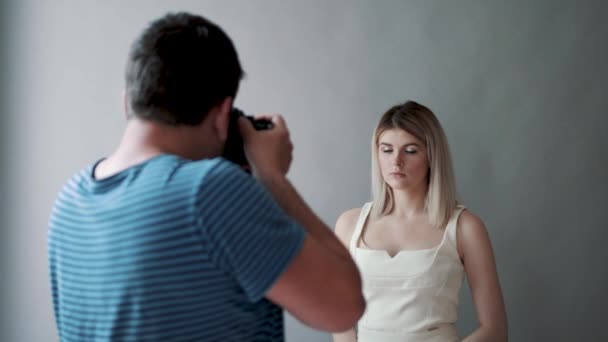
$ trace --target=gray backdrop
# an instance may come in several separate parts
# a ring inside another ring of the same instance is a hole
[[[22,0],[0,5],[2,57],[8,56],[8,63],[0,63],[2,105],[2,202],[1,243],[2,341],[56,341],[47,273],[46,225],[52,200],[65,178],[115,148],[124,124],[121,98],[123,69],[129,44],[146,23],[172,9],[200,13],[219,23],[232,36],[248,74],[236,103],[250,112],[282,112],[288,121],[295,146],[295,159],[289,176],[306,200],[332,226],[341,212],[369,200],[369,143],[374,125],[382,112],[397,102],[414,98],[437,112],[450,140],[461,197],[469,208],[484,219],[493,240],[509,318],[511,341],[606,341],[605,315],[608,248],[605,167],[608,161],[603,131],[607,125],[608,25],[604,22],[608,7],[601,1],[319,1],[48,1]],[[287,317],[288,341],[330,341],[330,336],[307,328]],[[467,287],[463,289],[459,327],[464,335],[476,326],[476,317]]]

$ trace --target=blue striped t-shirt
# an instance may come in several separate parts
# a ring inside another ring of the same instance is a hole
[[[198,161],[190,161],[172,155],[163,154],[100,181],[92,177],[95,164],[73,176],[60,191],[52,211],[49,226],[49,262],[55,317],[61,341],[284,341],[282,309],[264,298],[265,294],[298,253],[305,239],[305,231],[281,210],[268,192],[252,177],[233,164],[220,158]]]

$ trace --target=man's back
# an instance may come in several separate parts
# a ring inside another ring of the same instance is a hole
[[[49,251],[53,298],[57,323],[62,341],[143,341],[283,341],[282,310],[263,296],[300,250],[305,237],[305,231],[283,212],[265,190],[249,176],[230,163],[218,158],[194,162],[171,155],[163,154],[102,180],[94,180],[92,166],[75,175],[62,190],[53,209],[49,230]]]

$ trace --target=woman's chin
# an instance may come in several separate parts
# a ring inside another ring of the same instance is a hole
[[[404,190],[409,188],[409,182],[408,182],[405,180],[395,181],[393,180],[386,183],[394,190]]]

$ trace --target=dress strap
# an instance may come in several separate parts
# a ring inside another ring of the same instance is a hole
[[[355,229],[351,238],[349,246],[349,250],[352,256],[356,251],[357,243],[359,239],[361,234],[367,218],[371,210],[372,202],[367,202],[369,203],[365,203],[360,212],[358,220],[356,224]]]
[[[460,256],[457,249],[457,236],[456,238],[458,221],[460,214],[467,208],[462,205],[458,205],[455,209],[446,226],[446,233],[445,231],[447,241],[450,248],[450,252],[449,254],[457,260],[460,260]]]

